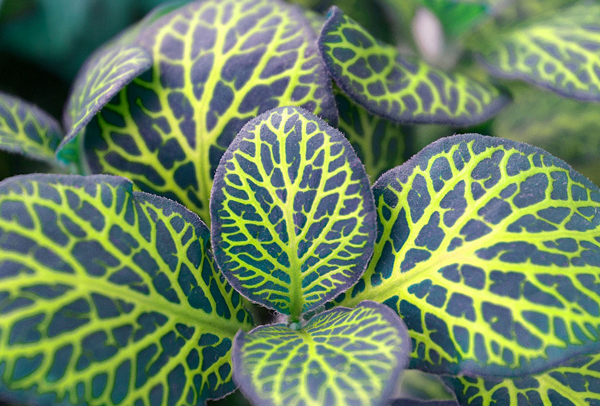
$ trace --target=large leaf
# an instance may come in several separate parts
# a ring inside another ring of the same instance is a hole
[[[348,139],[360,159],[372,181],[374,181],[386,171],[403,163],[411,153],[410,142],[410,129],[406,126],[399,125],[379,116],[375,116],[356,104],[342,92],[337,91],[335,96],[339,111],[339,121],[338,128]]]
[[[298,319],[301,314],[318,307],[353,285],[361,276],[371,255],[375,238],[376,214],[371,189],[362,164],[343,135],[317,117],[300,108],[284,107],[265,113],[247,124],[224,155],[216,175],[211,202],[212,238],[216,261],[225,276],[236,289],[251,300]]]
[[[293,330],[283,324],[278,324],[258,327],[249,333],[240,332],[235,338],[233,356],[235,380],[244,394],[256,405],[290,406],[303,405],[387,405],[397,383],[401,371],[407,366],[410,343],[406,328],[396,314],[386,307],[374,302],[363,302],[356,309],[338,308],[317,315],[301,330]]]
[[[35,175],[11,178],[0,183],[0,370],[2,384],[13,391],[26,390],[28,395],[50,399],[49,403],[65,401],[72,403],[143,405],[166,404],[176,405],[201,404],[208,398],[220,397],[233,390],[230,354],[232,340],[238,329],[250,329],[249,315],[242,307],[239,296],[215,269],[212,256],[208,250],[209,231],[196,215],[170,200],[132,190],[132,184],[123,178],[100,176],[93,177]]]
[[[592,406],[600,403],[600,354],[575,358],[566,364],[537,375],[511,379],[474,378],[465,376],[443,378],[453,388],[461,405],[468,406],[516,405],[531,406]]]
[[[492,130],[493,135],[535,145],[566,161],[576,170],[593,181],[596,185],[600,185],[600,119],[600,103],[587,103],[562,97],[546,90],[524,84],[520,86],[512,86],[511,90],[515,100],[494,119]]]
[[[573,6],[544,18],[531,21],[498,35],[493,45],[487,44],[479,53],[480,58],[493,74],[505,78],[524,80],[552,90],[564,96],[582,100],[600,100],[600,71],[597,67],[600,63],[600,4],[592,2]]]
[[[154,61],[151,70],[137,78],[115,97],[91,122],[86,133],[85,144],[88,161],[92,171],[120,174],[133,180],[141,189],[177,200],[209,222],[209,199],[214,173],[223,153],[245,123],[260,113],[282,105],[299,105],[335,123],[337,115],[328,77],[316,50],[315,37],[308,22],[297,8],[276,0],[206,0],[192,2],[160,18],[139,34],[137,43],[150,51]]]
[[[448,137],[431,144],[404,165],[386,173],[373,187],[379,216],[379,230],[373,258],[363,277],[341,302],[348,307],[366,299],[386,303],[403,317],[413,339],[412,366],[434,372],[485,374],[489,376],[514,376],[546,369],[598,346],[600,331],[600,190],[562,161],[539,149],[512,141],[474,135]]]
[[[62,131],[57,121],[45,112],[35,106],[16,97],[0,92],[0,149],[11,152],[19,153],[31,158],[55,164],[54,154],[63,136]]]
[[[449,74],[429,66],[421,61],[402,56],[393,46],[386,45],[378,41],[354,21],[334,7],[329,11],[329,18],[323,28],[319,41],[320,50],[327,68],[337,84],[357,103],[372,113],[401,123],[434,123],[459,125],[464,126],[483,121],[492,116],[507,103],[508,98],[493,86],[480,83],[461,74]]]

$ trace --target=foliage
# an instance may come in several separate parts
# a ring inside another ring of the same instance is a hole
[[[22,98],[0,91],[0,149],[51,164],[55,174],[14,176],[0,182],[0,398],[15,404],[200,404],[226,396],[237,388],[254,405],[393,405],[594,404],[599,400],[600,282],[600,189],[553,153],[569,159],[573,167],[592,174],[585,161],[594,161],[598,127],[593,103],[598,97],[597,3],[554,0],[551,8],[537,0],[516,2],[444,0],[384,0],[362,7],[358,1],[297,0],[305,8],[278,0],[182,0],[164,4],[94,52],[81,67],[65,104],[62,127],[52,116]],[[73,15],[90,15],[93,3],[82,1],[69,11],[42,0],[16,4],[6,0],[0,34],[16,29],[19,19],[44,4],[47,16],[68,15],[56,41],[86,26]],[[444,34],[441,56],[425,61],[408,36],[413,16],[425,7],[439,22]],[[412,384],[407,368],[431,374],[419,399],[408,399],[420,389],[399,393],[397,388]],[[459,126],[464,133],[418,147]],[[119,2],[117,16],[124,20],[129,2]],[[497,138],[468,133],[474,130],[504,137]],[[521,142],[541,143],[550,152]]]

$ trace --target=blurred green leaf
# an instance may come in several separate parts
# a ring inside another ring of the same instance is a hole
[[[439,20],[442,25],[445,35],[450,39],[455,39],[473,28],[488,16],[491,8],[485,2],[479,1],[451,0],[420,0],[421,4],[429,9]]]

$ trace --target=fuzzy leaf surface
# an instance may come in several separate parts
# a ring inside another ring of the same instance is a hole
[[[395,388],[400,372],[407,366],[410,343],[406,328],[397,315],[387,307],[375,302],[362,302],[355,310],[339,307],[317,315],[301,330],[293,330],[283,324],[261,326],[248,333],[240,332],[234,340],[234,379],[244,394],[256,405],[299,405],[386,405]]]
[[[539,149],[512,141],[474,135],[447,137],[431,144],[406,163],[382,176],[373,187],[379,217],[378,236],[373,257],[363,277],[340,302],[347,307],[364,300],[374,300],[385,303],[399,313],[407,325],[413,341],[412,366],[430,372],[456,374],[460,372],[496,376],[515,376],[544,370],[597,347],[600,331],[600,190],[562,161]]]
[[[395,47],[381,43],[354,21],[345,15],[337,8],[333,7],[319,38],[319,47],[326,66],[336,83],[350,98],[373,114],[401,123],[450,124],[464,126],[484,121],[495,114],[508,102],[508,98],[493,86],[480,83],[461,74],[455,73],[447,73],[432,67],[421,61],[408,58],[399,54]]]
[[[237,330],[251,328],[250,315],[243,309],[239,296],[217,271],[208,248],[209,231],[196,215],[170,200],[140,192],[132,192],[132,184],[125,179],[109,176],[80,177],[76,176],[34,175],[11,178],[0,183],[0,365],[0,379],[4,388],[21,394],[22,401],[47,403],[136,405],[167,404],[177,405],[202,404],[206,399],[223,396],[234,390],[230,357],[232,341]]]
[[[297,319],[303,313],[317,308],[354,284],[361,276],[371,255],[375,236],[376,213],[370,185],[360,161],[343,135],[317,117],[300,108],[286,107],[270,111],[250,121],[242,130],[225,154],[217,171],[211,202],[212,238],[216,261],[227,279],[241,294],[254,301]]]
[[[133,180],[142,190],[165,196],[180,202],[209,222],[209,199],[215,170],[223,153],[246,122],[267,110],[284,105],[301,106],[335,124],[337,115],[328,77],[317,52],[314,33],[299,9],[278,0],[217,0],[213,1],[194,1],[158,19],[140,33],[135,42],[149,51],[153,58],[153,67],[124,88],[90,123],[85,139],[86,158],[92,171],[123,175]]]
[[[492,74],[504,78],[524,80],[551,90],[563,96],[581,100],[600,101],[600,72],[598,68],[600,61],[600,4],[592,3],[578,4],[543,18],[530,21],[497,36],[496,43],[487,46],[478,53],[480,59]]]
[[[590,406],[600,403],[600,354],[578,357],[564,365],[550,370],[541,374],[511,379],[474,378],[465,376],[444,378],[445,382],[454,389],[456,395],[461,405],[468,406],[518,405],[531,406]]]
[[[340,91],[336,91],[335,96],[339,113],[338,129],[346,136],[363,164],[367,173],[373,182],[386,171],[404,163],[405,157],[410,155],[410,128],[400,125],[378,116],[373,115],[353,101]]]
[[[55,164],[54,154],[63,136],[60,126],[56,120],[48,114],[35,106],[15,96],[0,92],[0,149],[11,152],[22,154],[30,158]]]

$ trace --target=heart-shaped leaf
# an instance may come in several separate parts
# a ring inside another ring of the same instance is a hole
[[[348,139],[364,166],[367,173],[373,181],[387,171],[405,162],[405,157],[410,156],[411,152],[409,145],[410,129],[406,126],[399,125],[381,117],[373,115],[355,103],[341,92],[337,91],[335,95],[339,111],[339,119],[338,128]]]
[[[492,74],[505,78],[524,80],[552,90],[564,96],[582,100],[600,101],[600,51],[600,3],[584,3],[573,6],[544,18],[530,21],[522,25],[498,35],[493,45],[487,44],[479,53],[480,59],[489,69]]]
[[[54,164],[56,163],[54,158],[55,152],[63,136],[61,128],[57,121],[48,114],[35,106],[19,98],[0,92],[0,149],[11,152],[19,153],[33,159],[40,160]]]
[[[202,404],[206,399],[220,397],[233,390],[230,350],[233,338],[238,329],[250,329],[250,316],[242,307],[239,296],[215,269],[212,256],[208,250],[209,231],[197,216],[178,204],[167,199],[139,192],[132,192],[132,183],[122,178],[103,176],[84,177],[74,176],[34,175],[11,178],[0,184],[0,381],[12,391],[28,390],[28,395],[50,399],[49,403],[67,401],[73,404]]]
[[[375,236],[375,208],[368,179],[358,158],[343,135],[317,117],[300,108],[288,107],[273,110],[254,119],[245,126],[224,155],[216,174],[211,203],[213,249],[218,265],[231,284],[243,295],[254,301],[298,319],[301,314],[316,308],[350,287],[360,278],[372,253]]]
[[[399,54],[395,47],[381,43],[338,9],[333,7],[319,39],[319,47],[327,68],[340,88],[357,103],[372,113],[400,123],[434,123],[459,125],[464,126],[484,121],[495,114],[508,102],[508,98],[493,86],[480,83],[459,73],[449,74],[429,66],[421,61],[410,59]]]
[[[386,405],[394,390],[401,372],[407,366],[410,349],[410,340],[403,323],[389,308],[374,302],[365,301],[353,310],[339,307],[317,315],[301,330],[293,330],[283,324],[278,324],[258,327],[249,333],[240,332],[235,338],[233,355],[234,369],[234,379],[244,394],[256,405],[299,405]]]
[[[154,61],[151,70],[137,78],[104,107],[88,127],[85,139],[86,156],[92,171],[119,174],[132,179],[141,189],[177,200],[209,222],[209,201],[214,173],[222,155],[244,124],[261,113],[281,105],[298,105],[335,123],[337,114],[328,76],[320,60],[311,27],[298,8],[276,0],[225,0],[221,1],[194,1],[158,19],[139,34],[135,43],[147,49],[152,55]]]
[[[544,370],[598,346],[600,331],[600,190],[562,161],[539,149],[512,141],[475,135],[448,137],[430,145],[402,166],[386,173],[373,186],[379,217],[379,230],[373,258],[363,277],[340,303],[349,307],[365,299],[383,302],[402,315],[413,340],[412,366],[429,371],[456,374],[460,372],[498,376],[514,376]]]
[[[465,376],[444,378],[447,384],[453,388],[461,405],[470,406],[519,405],[542,406],[588,406],[600,404],[600,354],[574,358],[565,365],[550,370],[542,374],[511,379],[474,378]]]

